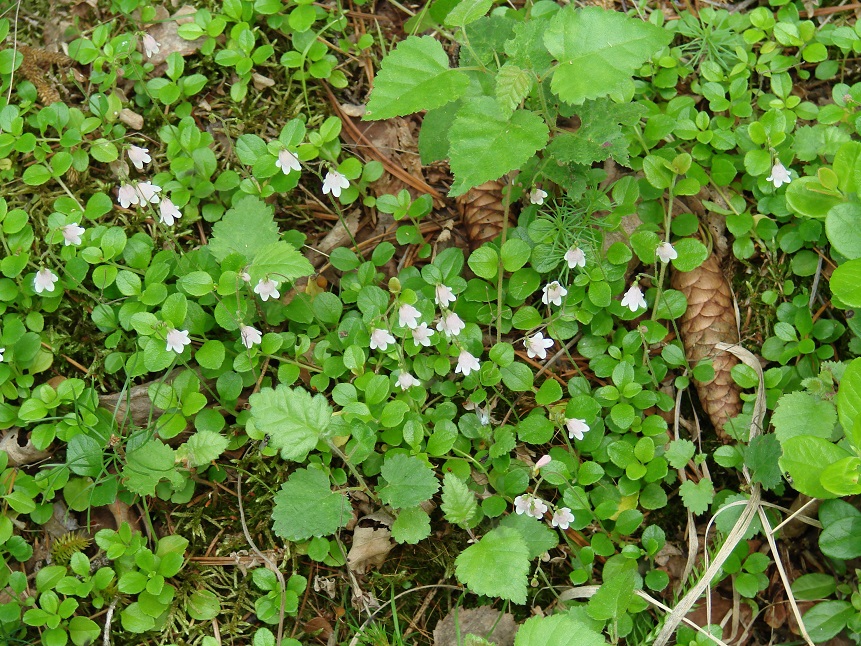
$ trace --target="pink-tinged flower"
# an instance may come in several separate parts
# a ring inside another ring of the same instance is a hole
[[[147,181],[143,182],[139,182],[135,187],[139,197],[139,202],[142,207],[146,203],[158,204],[160,200],[158,193],[161,192],[162,188]]]
[[[342,174],[333,170],[327,173],[323,183],[323,195],[327,194],[331,192],[332,196],[336,198],[340,197],[342,189],[347,189],[350,184],[346,177]]]
[[[4,359],[4,356],[3,356],[6,350],[5,346],[4,348],[0,348],[0,361],[1,363]]]
[[[435,288],[435,301],[438,306],[443,307],[447,307],[456,300],[451,288],[443,284],[438,284]]]
[[[398,310],[399,325],[413,329],[417,328],[420,312],[415,307],[409,304],[402,304]]]
[[[36,292],[40,294],[43,292],[53,292],[55,288],[55,283],[60,279],[52,271],[46,268],[41,268],[36,274],[34,282],[34,288]]]
[[[538,470],[550,463],[553,459],[548,455],[543,455],[535,464],[533,469]]]
[[[566,507],[561,507],[556,510],[552,518],[551,523],[553,526],[564,530],[568,529],[569,525],[574,521],[574,516],[570,509]]]
[[[397,383],[400,388],[405,391],[412,387],[421,385],[421,382],[415,377],[408,372],[402,371],[399,375],[397,379]]]
[[[260,331],[251,326],[246,326],[244,325],[240,327],[240,335],[242,343],[245,347],[250,349],[253,345],[261,343],[262,335]]]
[[[548,509],[547,505],[543,501],[536,497],[529,494],[524,494],[515,498],[514,503],[516,513],[519,515],[525,514],[542,520]]]
[[[140,202],[140,197],[132,184],[122,184],[118,191],[118,202],[122,208],[128,208],[132,205],[136,205]]]
[[[437,330],[443,332],[448,336],[457,336],[465,328],[465,324],[455,312],[448,312],[442,316],[436,327]]]
[[[378,349],[384,352],[388,349],[389,345],[396,344],[396,339],[388,330],[381,328],[375,328],[371,330],[370,341],[370,350]]]
[[[538,205],[543,205],[545,199],[549,194],[543,190],[539,188],[534,188],[529,194],[529,200],[531,204]]]
[[[143,169],[144,164],[152,161],[147,148],[140,147],[135,145],[131,145],[127,152],[129,159],[138,170]]]
[[[647,304],[642,291],[637,284],[633,284],[626,293],[625,293],[621,302],[622,306],[629,308],[631,312],[635,312],[642,308],[646,308]]]
[[[420,325],[411,331],[412,336],[415,343],[422,346],[427,347],[431,346],[431,342],[430,338],[434,333],[434,331],[428,327],[427,323],[421,323]]]
[[[79,226],[77,222],[62,226],[61,231],[64,241],[64,246],[74,245],[76,246],[81,244],[81,235],[85,232],[84,228]]]
[[[577,267],[585,267],[586,261],[585,253],[578,247],[574,247],[565,252],[564,259],[568,264],[569,268],[573,269]]]
[[[185,346],[190,344],[189,332],[185,330],[170,329],[166,336],[166,350],[168,351],[172,350],[178,354],[182,354]]]
[[[182,213],[178,207],[166,196],[159,205],[159,221],[168,226],[172,226],[176,220],[182,217]]]
[[[258,294],[264,302],[270,298],[277,299],[281,296],[278,290],[278,283],[268,278],[259,280],[257,285],[253,289],[254,293]]]
[[[568,430],[569,438],[572,439],[583,440],[585,433],[591,429],[584,419],[572,418],[565,418],[565,424]]]
[[[657,246],[656,255],[662,262],[667,263],[677,258],[678,254],[674,247],[671,243],[664,241]]]
[[[554,281],[544,286],[543,290],[542,303],[547,304],[553,304],[557,306],[562,306],[562,298],[568,294],[567,289],[558,283],[558,281]]]
[[[543,360],[546,359],[547,354],[546,350],[554,345],[554,341],[551,339],[545,339],[542,333],[539,332],[534,335],[525,339],[523,343],[527,351],[527,356],[530,358],[539,358]]]
[[[155,54],[159,52],[160,48],[160,43],[153,37],[149,34],[145,33],[142,38],[145,54],[147,58],[151,58]]]
[[[480,368],[480,363],[478,359],[466,350],[461,350],[457,361],[457,365],[455,369],[455,373],[461,373],[465,376],[469,376],[472,371],[478,371]]]
[[[783,184],[787,184],[791,182],[790,170],[784,167],[779,160],[773,165],[771,175],[767,179],[767,181],[772,182],[775,188],[780,188]]]
[[[240,279],[247,283],[251,283],[251,277],[249,273],[244,270],[238,273]]]
[[[290,170],[301,171],[301,166],[299,160],[293,153],[286,149],[283,149],[278,153],[278,157],[275,163],[275,166],[281,169],[284,174],[287,175],[292,171]]]

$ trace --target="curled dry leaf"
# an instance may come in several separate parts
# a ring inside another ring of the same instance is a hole
[[[180,37],[178,33],[179,26],[183,24],[193,22],[197,9],[189,5],[183,5],[172,15],[168,15],[167,11],[160,6],[157,12],[155,24],[148,27],[147,31],[160,45],[159,50],[146,60],[156,66],[165,62],[170,54],[176,52],[185,57],[195,53],[206,40],[205,35],[193,41],[188,41]]]
[[[119,116],[119,120],[134,130],[141,130],[144,125],[144,120],[142,116],[132,110],[124,107],[120,112]]]
[[[458,646],[464,642],[464,637],[471,634],[479,636],[499,646],[513,646],[516,632],[518,627],[512,615],[508,613],[503,613],[489,606],[483,606],[473,609],[466,609],[458,608],[448,614],[438,622],[433,632],[434,646]]]
[[[8,456],[8,464],[11,466],[20,466],[32,464],[47,458],[52,454],[49,451],[41,450],[34,446],[28,434],[17,428],[12,428],[2,432],[0,436],[0,449],[6,452]]]
[[[732,379],[731,370],[739,361],[731,353],[715,351],[715,344],[720,342],[734,344],[739,342],[736,316],[731,289],[721,270],[718,258],[712,254],[702,265],[690,272],[672,272],[672,286],[684,294],[688,302],[688,307],[680,322],[680,330],[687,357],[692,364],[708,357],[712,358],[715,377],[709,382],[695,382],[700,401],[721,440],[727,443],[730,439],[724,428],[726,422],[740,413],[742,409],[739,388]]]
[[[471,250],[475,249],[500,235],[503,229],[505,216],[505,210],[502,191],[504,184],[497,180],[493,180],[468,190],[465,194],[457,198],[458,209],[462,218]],[[508,212],[510,228],[516,226],[516,220],[510,206]]]
[[[381,566],[394,545],[392,541],[390,528],[394,520],[390,515],[381,510],[360,519],[354,529],[352,545],[347,556],[347,563],[350,570],[359,574],[364,574],[371,569]]]

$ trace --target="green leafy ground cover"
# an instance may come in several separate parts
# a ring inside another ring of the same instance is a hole
[[[436,0],[411,10],[396,3],[315,4],[304,0],[231,0],[175,11],[143,0],[112,0],[53,13],[49,3],[0,5],[0,242],[0,428],[19,435],[1,452],[0,633],[7,643],[120,644],[430,643],[430,628],[452,608],[494,604],[522,622],[516,645],[723,643],[740,638],[726,626],[680,619],[710,585],[748,612],[747,639],[824,642],[840,634],[857,643],[861,628],[858,575],[861,475],[861,352],[854,309],[861,306],[861,145],[858,141],[860,86],[849,63],[861,47],[861,32],[845,15],[778,0],[734,12],[713,7],[673,14],[645,1],[625,13],[561,3]],[[432,238],[447,203],[415,191],[376,192],[386,166],[354,141],[326,98],[328,88],[345,104],[367,104],[361,124],[421,114],[418,150],[423,165],[449,169],[437,190],[453,199],[501,177],[510,221],[495,240],[472,250]],[[693,272],[722,245],[724,227],[730,238],[729,268],[745,323],[733,378],[743,390],[743,411],[725,426],[732,442],[720,444],[689,393],[715,373],[710,361],[690,362],[678,332],[688,299],[670,285],[670,272]],[[388,215],[398,226],[369,244],[353,239],[328,254],[324,281],[313,264],[322,211],[334,223]],[[357,517],[375,514],[395,550],[363,572],[347,558],[358,543]],[[784,539],[792,503],[815,519],[796,545]],[[709,553],[680,571],[667,565],[673,553]],[[52,28],[68,59],[39,48]],[[816,571],[791,560],[805,548],[820,560]],[[720,225],[713,233],[690,206],[696,202]],[[776,597],[796,621],[773,619]],[[144,405],[128,415],[116,401]]]

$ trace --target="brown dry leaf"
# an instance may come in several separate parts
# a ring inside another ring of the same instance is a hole
[[[120,111],[119,120],[133,129],[140,130],[144,127],[144,120],[142,116],[132,110],[124,108]]]
[[[8,464],[11,466],[21,466],[36,463],[50,456],[51,452],[38,449],[33,444],[28,433],[24,432],[17,428],[12,428],[2,432],[0,436],[0,450],[5,451],[8,456]]]
[[[423,178],[423,170],[418,151],[417,138],[417,125],[413,120],[400,117],[396,117],[387,120],[359,123],[357,127],[371,145],[393,164],[405,170],[412,177]],[[411,188],[405,181],[386,172],[372,187],[377,196],[388,193],[395,194],[402,190]],[[411,192],[413,199],[419,194],[414,188]]]
[[[753,638],[749,632],[745,632],[744,627],[749,626],[753,618],[753,614],[749,604],[741,602],[735,610],[733,606],[733,600],[723,596],[716,590],[711,590],[711,623],[724,625],[724,632],[723,641],[731,646],[745,646]],[[703,598],[692,611],[688,613],[687,618],[705,629],[709,622],[706,602]],[[736,633],[732,633],[733,615],[736,611],[738,615],[734,618],[737,624]],[[723,623],[725,618],[727,623]]]
[[[503,614],[499,611],[489,606],[482,606],[474,609],[466,609],[459,608],[450,612],[441,620],[437,624],[433,631],[434,641],[434,646],[461,646],[458,642],[458,633],[461,638],[461,644],[466,635],[473,634],[484,638],[498,646],[513,646],[518,626],[510,613]]]
[[[500,235],[503,229],[505,214],[502,191],[504,184],[498,180],[493,180],[471,189],[457,199],[458,208],[462,218],[471,250],[475,249]],[[508,212],[509,220],[509,227],[517,226],[514,214],[509,206]]]
[[[147,32],[159,43],[159,51],[153,54],[148,60],[155,66],[164,63],[170,54],[176,52],[185,57],[195,53],[205,41],[205,36],[192,41],[185,40],[178,35],[178,28],[181,24],[193,22],[196,9],[188,4],[177,10],[172,16],[168,17],[165,12],[157,12],[156,19],[162,21],[148,28]]]
[[[712,254],[701,266],[689,272],[673,271],[672,276],[672,286],[684,294],[688,302],[688,307],[680,322],[680,331],[688,360],[693,364],[706,357],[712,357],[715,378],[708,382],[695,382],[700,401],[721,440],[725,442],[731,440],[723,428],[726,422],[741,412],[740,390],[733,380],[730,371],[739,361],[728,352],[717,353],[714,345],[719,342],[737,344],[739,340],[736,316],[731,289],[721,269],[719,259]]]
[[[358,574],[365,574],[371,569],[381,566],[394,546],[392,541],[390,528],[395,519],[382,510],[361,518],[358,522],[353,533],[353,541],[347,557],[347,563],[350,570]]]

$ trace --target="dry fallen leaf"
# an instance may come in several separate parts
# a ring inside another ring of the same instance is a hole
[[[374,568],[381,566],[394,545],[392,541],[390,528],[395,519],[382,510],[361,518],[358,522],[353,533],[353,541],[347,557],[347,563],[350,570],[358,574],[364,574]]]
[[[147,29],[147,33],[153,37],[159,44],[159,51],[153,54],[148,60],[155,66],[163,64],[171,53],[177,52],[184,57],[195,53],[205,41],[205,36],[192,41],[185,40],[178,35],[178,29],[179,25],[193,21],[196,8],[186,5],[181,7],[172,16],[156,15],[157,19],[161,21]]]
[[[513,646],[516,632],[518,627],[512,615],[508,613],[503,614],[499,611],[489,606],[482,606],[474,609],[466,609],[458,608],[452,611],[439,621],[433,631],[434,641],[434,646],[461,646],[465,636],[472,634],[482,637],[499,646]],[[460,634],[461,644],[457,641]]]
[[[700,401],[721,440],[726,442],[730,439],[724,428],[726,422],[740,413],[742,409],[740,390],[733,380],[730,370],[739,362],[731,353],[715,351],[715,344],[719,342],[737,344],[739,340],[736,316],[731,289],[722,271],[717,256],[711,254],[702,265],[690,272],[672,272],[672,287],[684,293],[689,305],[680,322],[680,331],[688,360],[693,364],[706,357],[712,357],[715,376],[710,382],[695,382]]]
[[[5,451],[8,456],[8,462],[10,466],[21,466],[35,463],[50,456],[51,452],[37,449],[33,444],[29,436],[26,432],[22,433],[21,429],[16,428],[12,428],[2,432],[0,436],[0,450]]]

